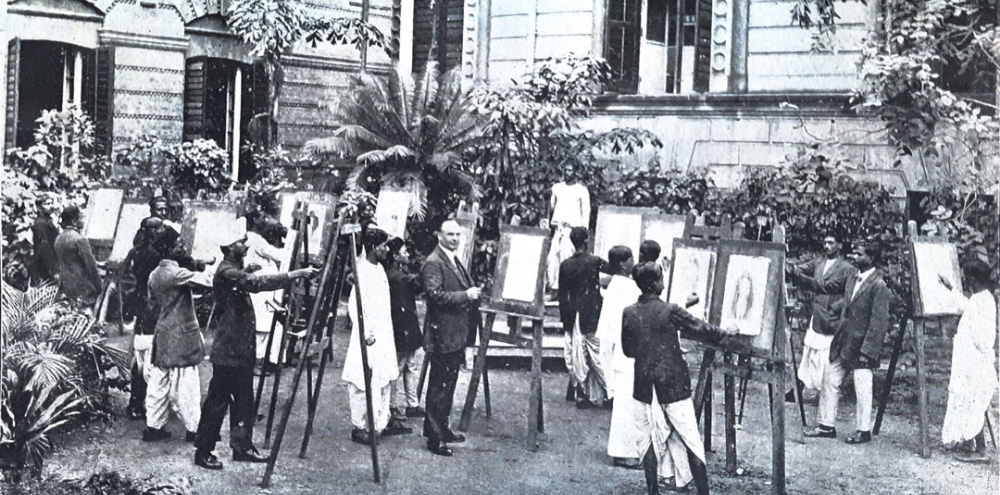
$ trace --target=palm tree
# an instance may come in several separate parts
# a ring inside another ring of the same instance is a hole
[[[467,93],[462,90],[459,74],[455,69],[441,76],[432,58],[417,81],[395,69],[387,78],[381,79],[364,72],[352,77],[349,89],[331,105],[333,123],[338,126],[331,136],[306,142],[306,150],[315,155],[354,159],[357,165],[348,179],[348,186],[363,186],[372,182],[408,187],[413,195],[410,213],[422,220],[426,210],[428,189],[435,189],[435,194],[464,193],[474,200],[478,194],[475,179],[463,168],[463,153],[478,144],[481,138],[479,122],[470,110]]]

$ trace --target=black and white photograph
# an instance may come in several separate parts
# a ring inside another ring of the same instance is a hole
[[[3,0],[3,178],[0,358],[0,493],[15,495],[483,494],[992,495],[1000,490],[1000,0]]]

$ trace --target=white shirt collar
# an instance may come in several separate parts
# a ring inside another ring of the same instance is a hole
[[[449,249],[444,246],[439,244],[439,245],[442,250],[449,258],[450,259],[457,264],[458,258],[457,254],[456,252]]]
[[[874,267],[873,267],[868,270],[862,273],[859,273],[858,278],[859,280],[859,284],[863,283],[874,273],[875,269]]]

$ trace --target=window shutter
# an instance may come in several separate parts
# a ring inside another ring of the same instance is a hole
[[[19,38],[12,38],[8,45],[7,76],[7,81],[5,135],[5,153],[16,147],[17,128],[18,126],[19,82],[20,68],[19,64],[21,47]]]
[[[640,21],[641,17],[640,12],[641,0],[611,0],[608,7],[608,12],[606,34],[605,57],[616,75],[614,86],[617,91],[624,93],[635,93],[638,88],[639,49],[641,32]]]
[[[250,121],[247,138],[253,143],[267,149],[276,144],[277,124],[269,114],[271,109],[269,77],[264,62],[258,62],[251,67],[251,92],[250,90],[252,114]]]
[[[696,0],[696,12],[695,39],[694,74],[693,89],[697,92],[708,92],[710,80],[711,39],[712,19],[712,0]]]
[[[95,155],[100,156],[111,157],[113,149],[114,84],[115,60],[115,48],[112,46],[98,47],[96,51],[95,76],[94,120],[95,126]]]
[[[206,136],[205,114],[206,106],[207,59],[187,59],[185,75],[183,141],[193,141]]]

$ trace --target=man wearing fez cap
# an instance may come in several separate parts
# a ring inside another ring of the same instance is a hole
[[[849,279],[845,287],[843,298],[834,305],[834,312],[839,310],[840,322],[830,345],[830,362],[824,373],[820,394],[816,428],[805,432],[807,437],[836,438],[835,423],[841,382],[849,372],[853,375],[856,398],[856,432],[844,438],[847,444],[857,444],[871,442],[871,420],[873,371],[879,366],[879,355],[888,325],[888,309],[889,291],[879,271],[875,266],[880,254],[873,244],[858,244],[854,248],[848,258],[858,271],[857,275]]]
[[[80,209],[75,205],[70,205],[63,210],[61,216],[61,224],[64,230],[57,237],[54,243],[54,247],[59,266],[60,289],[67,298],[78,301],[85,305],[93,305],[100,294],[101,288],[101,278],[96,261],[88,241],[79,231],[82,226],[82,217]]]
[[[249,293],[278,289],[293,279],[313,276],[319,271],[312,267],[271,275],[253,275],[258,266],[243,267],[247,250],[246,219],[241,217],[231,228],[221,230],[215,234],[224,257],[215,274],[213,284],[216,307],[216,335],[210,354],[213,365],[213,373],[202,409],[195,442],[195,464],[206,469],[222,469],[222,464],[213,453],[216,442],[220,440],[221,425],[228,409],[230,414],[230,445],[233,450],[233,460],[240,462],[266,462],[267,458],[261,455],[253,445],[252,436],[254,418],[253,401],[253,371],[255,360],[255,314]]]

